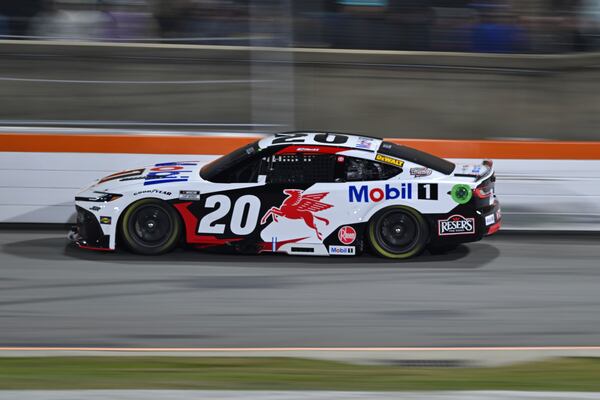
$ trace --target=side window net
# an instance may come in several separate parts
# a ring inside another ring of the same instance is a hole
[[[335,162],[335,155],[309,154],[296,153],[298,154],[274,155],[263,158],[261,173],[267,176],[267,182],[276,184],[289,183],[303,183],[334,182]]]
[[[364,181],[387,180],[397,175],[402,172],[402,169],[389,165],[367,160],[350,157],[347,157],[345,165],[345,181]]]

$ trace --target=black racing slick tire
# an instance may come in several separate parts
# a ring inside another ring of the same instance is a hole
[[[412,208],[401,206],[390,206],[376,213],[370,220],[368,230],[368,238],[373,250],[377,255],[388,258],[397,259],[407,259],[419,255],[425,248],[429,238],[429,229],[427,223],[421,214]]]
[[[132,252],[147,255],[156,255],[165,253],[170,251],[177,246],[180,240],[182,228],[182,223],[178,214],[170,205],[163,201],[156,199],[143,199],[134,203],[126,209],[121,219],[120,228],[120,235],[123,242]]]

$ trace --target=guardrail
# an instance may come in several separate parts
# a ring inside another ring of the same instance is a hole
[[[245,62],[252,61],[257,53],[261,54],[261,62],[290,62],[290,56],[294,63],[321,64],[346,64],[371,66],[380,65],[393,66],[450,67],[469,69],[486,68],[490,69],[555,70],[598,66],[600,62],[600,52],[564,54],[499,54],[373,50],[359,50],[308,48],[260,47],[252,46],[229,46],[163,43],[131,43],[64,40],[0,40],[0,54],[40,54],[61,56],[94,57],[155,58],[175,58],[183,60],[204,60],[234,62]]]
[[[256,47],[63,41],[0,41],[0,90],[9,101],[4,102],[0,124],[74,126],[109,126],[167,127],[171,129],[232,129],[266,131],[302,129],[363,132],[388,138],[398,132],[409,137],[440,138],[527,138],[597,140],[600,121],[594,106],[599,102],[600,53],[557,55],[522,55]]]

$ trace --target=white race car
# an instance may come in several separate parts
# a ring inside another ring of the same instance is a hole
[[[473,165],[458,165],[424,152],[371,137],[332,133],[291,132],[265,137],[205,165],[195,161],[175,161],[119,172],[99,180],[76,196],[77,222],[69,236],[80,247],[99,250],[113,250],[121,246],[137,253],[151,255],[167,252],[183,243],[199,249],[245,253],[280,252],[297,255],[357,255],[368,249],[381,256],[400,259],[415,256],[428,247],[433,253],[448,250],[461,243],[477,241],[496,232],[501,224],[500,206],[494,193],[495,176],[491,160]]]

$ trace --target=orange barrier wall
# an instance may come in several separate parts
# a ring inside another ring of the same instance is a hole
[[[0,152],[33,152],[104,153],[163,154],[185,154],[214,155],[226,153],[258,138],[253,136],[243,137],[219,136],[187,136],[117,135],[19,134],[2,133],[0,137]],[[523,159],[538,160],[543,159],[566,160],[600,160],[600,142],[512,141],[486,140],[431,140],[409,139],[387,139],[393,142],[413,147],[445,158],[502,159]]]

